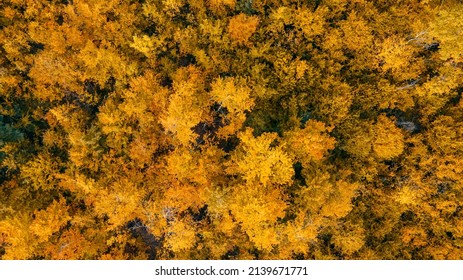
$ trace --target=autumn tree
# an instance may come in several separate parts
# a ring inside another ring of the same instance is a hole
[[[463,119],[461,34],[463,5],[458,1],[372,1],[368,0],[276,1],[193,0],[139,1],[55,1],[7,0],[0,2],[0,258],[7,259],[462,259],[462,188]]]

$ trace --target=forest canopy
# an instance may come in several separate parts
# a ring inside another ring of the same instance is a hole
[[[455,0],[354,1],[338,0],[3,0],[0,4],[0,259],[463,259],[463,2]]]

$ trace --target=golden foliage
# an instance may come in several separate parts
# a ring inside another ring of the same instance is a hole
[[[306,162],[322,160],[329,150],[335,149],[334,148],[336,140],[326,133],[331,131],[330,127],[326,127],[324,123],[312,120],[309,120],[303,129],[296,129],[292,131],[286,136],[287,140],[288,149],[290,153],[294,153],[299,161],[306,163]]]
[[[283,217],[285,212],[287,205],[279,187],[271,187],[267,188],[258,184],[254,185],[247,185],[237,186],[234,191],[230,203],[229,208],[233,216],[240,225],[240,226],[246,233],[250,239],[259,249],[266,250],[271,250],[274,245],[278,244],[278,238],[275,226],[278,219]]]
[[[207,3],[209,8],[215,12],[219,14],[220,14],[226,11],[227,7],[231,9],[234,9],[236,4],[236,0],[208,0]]]
[[[379,158],[384,159],[389,159],[398,156],[403,152],[404,148],[404,142],[402,132],[395,125],[390,119],[383,115],[380,115],[375,126],[375,137],[373,141],[373,149],[375,153]]]
[[[286,154],[280,146],[272,146],[277,139],[277,135],[273,133],[265,133],[258,137],[254,137],[252,129],[249,128],[238,134],[241,141],[240,147],[233,153],[232,159],[232,163],[227,171],[231,174],[240,174],[247,183],[252,184],[260,183],[264,185],[271,184],[286,184],[290,183],[294,172],[292,166],[291,158]]]
[[[52,189],[57,187],[57,180],[55,176],[58,173],[59,165],[53,158],[46,154],[44,155],[40,155],[31,161],[27,163],[21,167],[21,175],[28,183],[31,186],[35,189],[42,189],[47,190]]]
[[[6,243],[5,249],[5,253],[2,257],[5,259],[17,260],[21,260],[28,259],[33,253],[37,244],[36,238],[29,229],[32,221],[31,217],[27,213],[23,213],[17,212],[14,217],[11,217],[0,221],[0,231],[4,237],[4,243]]]
[[[220,78],[213,82],[210,94],[214,101],[218,103],[220,107],[216,111],[222,112],[226,110],[227,114],[222,115],[228,125],[221,128],[218,133],[221,136],[226,137],[237,132],[242,126],[246,118],[246,112],[250,112],[254,105],[254,101],[250,95],[251,91],[248,87],[239,85],[235,79],[231,78],[222,79]]]
[[[175,221],[169,226],[167,234],[167,243],[170,249],[175,252],[180,252],[180,251],[189,249],[193,246],[196,239],[196,234],[193,226],[189,222],[188,220],[182,220],[178,221]]]
[[[40,211],[34,211],[35,218],[30,227],[32,233],[37,236],[37,241],[42,242],[47,241],[50,236],[54,233],[59,231],[71,218],[68,213],[68,210],[64,200],[60,200],[59,202],[54,201],[47,209]]]
[[[351,12],[346,20],[341,25],[341,29],[343,33],[343,42],[348,49],[355,51],[360,51],[370,45],[373,40],[373,36],[370,29],[367,25],[365,21],[360,18],[355,12]]]
[[[106,215],[109,219],[108,221],[110,226],[109,228],[116,228],[135,218],[140,214],[141,210],[140,208],[142,199],[144,194],[142,191],[138,190],[134,183],[125,178],[115,182],[109,187],[110,188],[97,190],[94,195],[93,205],[96,213],[100,216]]]
[[[192,128],[200,122],[203,118],[204,106],[200,97],[202,89],[202,79],[200,71],[192,67],[190,67],[185,70],[181,69],[177,75],[177,79],[174,83],[174,91],[170,96],[167,111],[161,122],[167,131],[174,133],[177,139],[184,145],[188,145],[194,138]]]
[[[431,35],[441,42],[442,50],[439,52],[443,60],[453,59],[453,60],[461,62],[463,58],[462,51],[463,47],[462,43],[460,39],[462,35],[463,21],[462,10],[463,12],[463,6],[461,3],[456,5],[449,8],[443,9],[439,11],[438,15],[435,20],[431,22],[430,29]]]
[[[228,26],[228,32],[230,36],[236,44],[245,44],[243,45],[249,44],[249,40],[252,35],[256,30],[259,23],[259,18],[255,16],[248,16],[242,13],[239,14],[230,19]]]
[[[463,198],[463,107],[462,4],[457,1],[402,1],[328,0],[320,1],[268,0],[240,1],[232,0],[60,1],[4,0],[0,7],[0,259],[457,259],[463,256],[462,202]]]

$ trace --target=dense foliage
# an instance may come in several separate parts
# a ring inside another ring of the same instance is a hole
[[[385,1],[377,0],[134,0],[2,0],[0,10],[0,257],[6,259],[463,259],[463,7],[462,1],[422,0]]]

